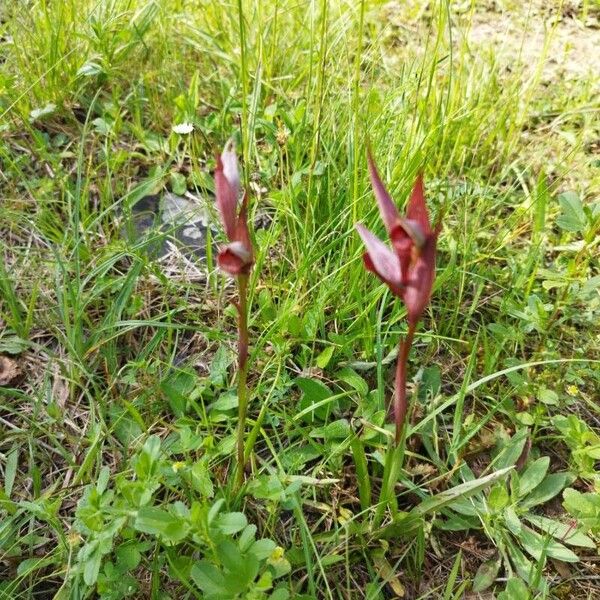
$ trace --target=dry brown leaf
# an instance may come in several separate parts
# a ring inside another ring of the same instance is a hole
[[[556,570],[563,579],[570,579],[573,575],[573,574],[567,563],[563,562],[559,560],[551,559],[553,565]]]
[[[428,463],[421,462],[417,462],[409,467],[409,471],[412,475],[426,477],[430,477],[436,474],[437,470],[435,466]]]
[[[54,380],[52,388],[52,396],[56,403],[60,409],[64,409],[67,403],[69,396],[69,388],[68,384],[60,375],[60,371],[58,367],[59,366],[55,366],[54,373]]]
[[[10,383],[20,375],[21,370],[16,360],[4,355],[0,355],[0,386],[4,386]]]

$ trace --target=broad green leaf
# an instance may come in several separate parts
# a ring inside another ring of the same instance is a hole
[[[136,420],[128,411],[115,403],[109,406],[109,412],[111,423],[111,430],[115,436],[121,443],[125,447],[129,447],[135,444],[145,434],[144,430]]]
[[[326,420],[333,405],[337,403],[331,390],[324,384],[314,379],[299,377],[294,381],[303,393],[302,397],[299,404],[301,410],[300,413],[303,419],[309,423],[314,423],[315,417],[323,421]],[[300,418],[297,414],[295,418]]]
[[[269,539],[259,539],[252,544],[249,550],[249,553],[254,555],[258,560],[263,560],[271,556],[277,547],[275,542]]]
[[[440,391],[441,387],[441,373],[440,369],[437,365],[433,365],[424,368],[418,388],[418,397],[421,402],[426,402],[430,399],[436,397]]]
[[[526,584],[520,578],[512,578],[507,582],[506,589],[497,596],[497,600],[529,600],[531,597]]]
[[[288,600],[290,596],[289,595],[289,591],[283,587],[280,587],[273,591],[269,597],[269,600]]]
[[[473,592],[481,592],[489,588],[494,582],[498,574],[502,562],[498,559],[493,559],[484,562],[480,565],[474,577],[472,589]]]
[[[228,369],[234,360],[234,356],[230,349],[225,346],[220,346],[215,354],[211,364],[209,377],[210,381],[214,386],[219,387],[223,386],[227,380],[228,376]]]
[[[88,543],[82,546],[78,554],[78,562],[83,565],[83,577],[86,584],[91,586],[96,583],[102,562],[103,557],[112,551],[113,543],[113,532],[107,531],[99,534]]]
[[[480,521],[472,516],[458,515],[453,515],[453,516],[442,522],[436,526],[445,531],[466,531],[479,528],[481,524]],[[453,504],[452,509],[456,511],[456,504]]]
[[[208,596],[229,597],[229,593],[225,584],[225,578],[223,574],[217,567],[206,561],[203,560],[196,563],[191,570],[191,578],[198,587],[203,592]]]
[[[519,496],[522,497],[527,495],[543,481],[549,468],[550,459],[547,455],[538,459],[528,466],[519,478]]]
[[[258,574],[259,566],[259,561],[255,556],[251,555],[242,554],[237,545],[231,540],[223,540],[216,548],[218,558],[223,567],[228,571],[228,575],[226,579],[226,585],[230,592],[237,594],[243,593],[254,580]]]
[[[519,576],[527,582],[530,582],[534,568],[532,563],[517,546],[516,542],[508,535],[503,537],[509,557]]]
[[[187,189],[187,184],[186,179],[184,175],[178,172],[170,172],[170,184],[172,192],[178,196],[182,196],[186,193]]]
[[[238,547],[231,539],[225,539],[216,546],[216,552],[220,563],[230,572],[234,573],[243,568],[243,563],[245,559]]]
[[[302,319],[298,315],[292,314],[287,317],[287,325],[288,331],[292,336],[297,337],[301,336],[302,330]]]
[[[221,532],[227,535],[232,535],[244,529],[247,524],[247,518],[242,512],[231,512],[229,513],[224,513],[219,515],[215,521],[215,525],[221,530]]]
[[[208,525],[212,525],[213,522],[217,517],[224,505],[225,501],[222,497],[221,499],[216,500],[210,508],[208,512],[207,519]]]
[[[579,293],[580,297],[586,298],[590,296],[590,294],[595,294],[600,286],[600,275],[598,275],[588,279],[583,285]],[[600,203],[598,203],[599,208],[600,207]]]
[[[584,231],[587,225],[587,221],[582,202],[577,194],[572,191],[561,193],[558,199],[562,210],[561,214],[557,219],[558,226],[567,231],[575,233]]]
[[[161,441],[159,437],[155,435],[151,435],[146,440],[139,455],[135,459],[134,469],[139,479],[143,481],[152,477],[155,473],[157,469],[158,460],[161,450]]]
[[[290,471],[295,471],[302,470],[302,468],[306,463],[315,459],[322,455],[322,448],[317,444],[313,442],[310,446],[306,445],[295,447],[290,447],[283,452],[281,452],[279,458],[283,467]]]
[[[189,581],[191,574],[191,570],[196,561],[193,558],[179,553],[179,550],[176,546],[167,550],[165,554],[168,558],[169,566],[169,576],[180,581]]]
[[[100,64],[90,61],[85,63],[78,69],[77,74],[78,76],[91,77],[99,75],[105,72],[103,68]]]
[[[404,539],[408,537],[414,537],[417,533],[423,529],[423,518],[415,513],[410,513],[402,511],[398,511],[391,523],[380,528],[373,532],[373,536],[377,539],[393,540]],[[367,524],[363,524],[352,527],[352,531],[360,535],[364,533],[371,532]]]
[[[260,308],[261,316],[266,320],[271,321],[275,319],[277,315],[276,307],[274,305],[271,293],[267,288],[262,288],[258,295],[258,304]]]
[[[505,509],[504,513],[504,517],[507,528],[515,535],[518,536],[520,533],[522,526],[520,521],[513,507],[511,506]]]
[[[175,543],[182,540],[187,534],[189,530],[189,525],[185,520],[166,511],[157,507],[147,506],[139,509],[134,524],[134,528],[139,531],[145,533],[160,536],[165,542]]]
[[[250,545],[254,543],[257,529],[256,525],[252,524],[248,524],[244,529],[240,535],[238,541],[238,545],[241,551],[244,552],[248,551]]]
[[[320,369],[325,369],[331,360],[335,350],[335,346],[328,346],[316,357],[315,361],[317,365]]]
[[[26,559],[20,562],[17,568],[17,575],[22,578],[33,575],[31,574],[41,569],[60,562],[59,558],[50,554],[49,556]]]
[[[86,584],[91,586],[95,584],[97,580],[100,568],[103,555],[97,548],[96,550],[87,556],[84,565],[83,577]]]
[[[509,495],[507,491],[505,483],[498,483],[492,487],[489,493],[487,501],[490,509],[495,512],[499,511],[507,505],[509,501]]]
[[[248,483],[248,492],[257,499],[282,500],[285,495],[283,484],[277,475],[274,474],[270,475],[260,475]]]
[[[460,498],[452,503],[452,510],[466,517],[475,517],[483,511],[485,510],[483,503],[479,498]]]
[[[104,119],[99,117],[92,120],[93,127],[95,132],[102,136],[107,136],[111,134],[114,123],[111,119]]]
[[[238,407],[239,402],[238,397],[236,392],[232,391],[228,391],[220,395],[218,399],[210,405],[209,410],[212,412],[224,412]]]
[[[568,488],[563,492],[563,505],[570,514],[576,517],[585,530],[600,530],[600,495],[592,493],[584,494],[574,489]]]
[[[499,470],[509,467],[514,466],[521,455],[525,446],[529,433],[528,429],[524,428],[514,434],[511,439],[506,442],[492,465]]]
[[[27,348],[31,346],[31,342],[30,342],[15,335],[8,335],[0,337],[0,353],[17,354],[24,352]]]
[[[523,526],[518,538],[524,549],[535,559],[539,561],[544,555],[565,562],[578,562],[579,558],[575,553],[560,543],[547,536],[543,536],[532,530]]]
[[[214,488],[210,476],[210,472],[207,466],[206,460],[201,460],[194,463],[191,469],[191,478],[194,488],[206,498],[212,498],[214,494]]]
[[[313,429],[309,435],[314,438],[335,439],[345,439],[352,434],[349,421],[346,419],[339,419],[328,424],[322,427]]]
[[[188,370],[180,370],[171,374],[164,380],[160,384],[160,388],[164,396],[167,400],[175,416],[179,417],[183,416],[186,410],[188,397],[193,389],[197,378],[195,372]]]
[[[522,501],[521,506],[525,508],[530,508],[545,503],[560,493],[567,484],[571,476],[569,473],[561,472],[547,475],[541,483]]]
[[[116,549],[115,554],[117,559],[116,563],[119,568],[128,571],[136,568],[141,560],[141,556],[140,549],[145,547],[143,544],[132,541],[131,542],[127,542],[121,545]]]
[[[495,472],[481,478],[466,482],[458,485],[450,489],[423,500],[420,504],[413,508],[410,512],[417,515],[424,515],[431,512],[437,511],[446,506],[450,505],[458,499],[463,499],[475,494],[492,485],[507,475],[513,468],[512,466]]]
[[[545,388],[541,388],[538,392],[538,399],[545,404],[550,405],[559,405],[559,400],[558,395],[555,391]]]
[[[350,367],[345,367],[336,373],[336,379],[344,382],[357,391],[362,396],[367,396],[369,392],[369,388],[367,383],[364,378],[363,378]]]
[[[97,477],[96,488],[99,495],[101,495],[107,490],[108,484],[110,480],[111,474],[110,468],[107,466],[103,466],[100,471]]]
[[[525,412],[520,412],[515,415],[515,419],[517,423],[526,426],[532,426],[535,424],[535,420],[532,414],[528,412],[524,411]]]
[[[524,515],[528,521],[544,532],[549,534],[563,542],[570,545],[589,548],[596,549],[596,545],[592,539],[577,530],[577,527],[572,524],[563,523],[546,517],[530,514]]]

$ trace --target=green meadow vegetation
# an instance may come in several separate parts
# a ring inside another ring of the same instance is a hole
[[[392,0],[2,0],[0,18],[0,599],[250,599],[596,599],[600,594],[600,76],[595,54],[600,46],[599,0]],[[418,172],[424,175],[426,201],[434,222],[441,221],[433,298],[419,323],[408,362],[408,409],[403,440],[396,448],[389,407],[398,342],[407,333],[406,308],[363,264],[357,221],[385,236],[367,171],[366,147],[371,147],[383,180],[402,211]],[[226,241],[213,204],[215,157],[232,137],[249,201],[256,261],[249,277],[248,411],[244,434],[245,473],[236,472],[236,285],[216,267],[217,247]],[[159,258],[155,248],[174,237],[168,229],[133,238],[123,233],[139,200],[168,192],[205,200],[217,225],[209,230],[205,258],[176,253]]]

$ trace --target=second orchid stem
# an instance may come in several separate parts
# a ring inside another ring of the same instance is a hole
[[[413,341],[416,327],[416,323],[410,323],[406,337],[400,341],[396,372],[395,385],[394,408],[395,432],[395,444],[398,445],[401,441],[403,428],[408,406],[406,392],[406,388],[408,357]]]
[[[416,327],[416,323],[409,322],[408,334],[400,341],[396,368],[395,391],[393,402],[393,409],[395,425],[395,436],[393,442],[390,438],[388,450],[386,452],[382,484],[377,508],[375,512],[373,524],[375,528],[379,526],[387,508],[394,514],[397,510],[397,502],[395,492],[395,488],[402,466],[404,458],[404,424],[408,406],[406,390],[407,369],[408,357],[413,341]]]
[[[239,302],[237,306],[238,312],[238,379],[237,383],[238,409],[237,452],[236,489],[240,489],[244,482],[245,454],[245,429],[248,401],[247,373],[248,369],[248,312],[247,305],[248,283],[248,274],[242,274],[237,277],[238,282]]]

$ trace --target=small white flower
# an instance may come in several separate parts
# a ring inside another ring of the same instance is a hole
[[[177,134],[182,135],[186,135],[191,133],[194,129],[193,123],[183,122],[185,123],[180,123],[172,126],[172,131]]]

